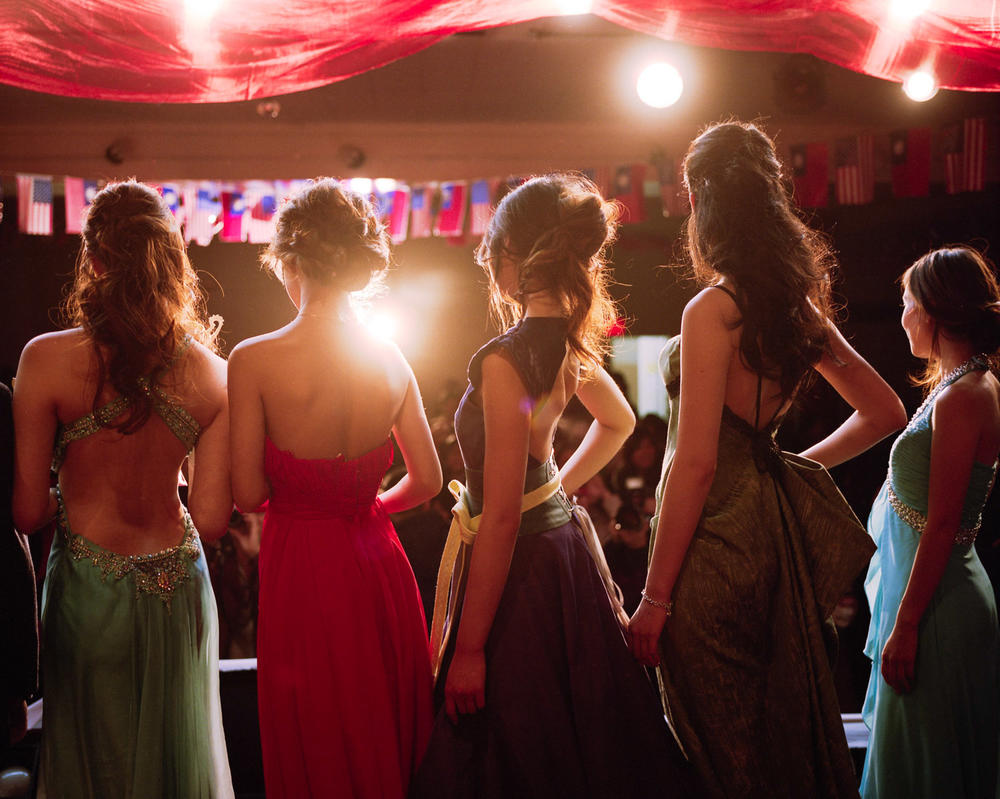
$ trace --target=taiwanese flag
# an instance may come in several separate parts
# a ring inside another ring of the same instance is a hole
[[[683,159],[669,157],[662,155],[655,158],[654,163],[658,176],[663,217],[681,217],[690,213],[690,202],[688,194],[683,185]]]
[[[805,208],[826,207],[828,197],[828,145],[823,142],[795,145],[790,148],[796,198],[799,205]]]
[[[484,235],[488,227],[492,214],[492,202],[498,181],[480,180],[472,183],[470,190],[470,234],[474,236],[480,236]]]
[[[245,222],[246,240],[251,243],[260,244],[269,243],[274,232],[274,217],[277,207],[277,199],[275,187],[273,183],[261,181],[251,181],[244,186],[244,205],[247,212]]]
[[[163,198],[165,203],[179,225],[183,219],[183,212],[181,206],[181,191],[178,183],[165,183],[158,187],[160,193]]]
[[[622,223],[637,223],[645,220],[644,186],[645,172],[646,168],[644,164],[621,166],[616,170],[613,189],[613,197],[624,209]]]
[[[222,211],[222,226],[219,236],[222,241],[231,242],[241,242],[245,240],[245,203],[242,191],[236,190],[228,190],[221,193]]]
[[[432,184],[412,187],[411,195],[410,238],[426,238],[431,236],[433,228],[432,219],[431,199],[434,188]]]
[[[98,190],[97,181],[71,177],[66,176],[65,184],[66,232],[77,234],[82,233],[82,224],[86,210],[91,203]]]
[[[18,225],[20,232],[35,235],[53,235],[53,195],[52,178],[48,176],[19,175],[17,176],[18,196]]]
[[[387,226],[392,242],[396,244],[406,240],[410,208],[410,188],[405,184],[394,181],[375,180],[374,197],[377,209],[381,219]]]
[[[926,128],[918,128],[894,131],[890,133],[892,187],[894,196],[898,198],[928,196],[931,158],[931,130]]]
[[[444,237],[456,237],[462,235],[464,226],[466,206],[466,181],[443,182],[440,187],[440,204],[433,230],[435,236]]]

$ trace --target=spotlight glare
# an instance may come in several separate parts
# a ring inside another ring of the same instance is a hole
[[[922,70],[911,73],[903,82],[902,87],[905,94],[912,100],[916,102],[924,102],[929,100],[935,96],[938,90],[937,82],[934,76],[929,72]]]
[[[891,0],[889,7],[889,13],[891,18],[901,21],[910,21],[915,19],[928,10],[930,4],[930,0]]]
[[[351,178],[349,181],[349,187],[352,192],[366,197],[372,193],[373,181],[369,178]]]
[[[399,328],[398,318],[392,314],[385,311],[379,311],[374,313],[363,322],[371,333],[380,338],[390,340],[394,340]]]
[[[671,106],[679,100],[683,92],[684,86],[683,79],[679,71],[671,64],[664,62],[656,62],[645,67],[641,72],[636,82],[636,90],[639,97],[645,104],[655,108],[665,108]]]
[[[396,186],[396,180],[391,178],[376,178],[374,182],[375,189],[379,192],[384,194],[395,190]]]
[[[560,13],[567,16],[582,15],[591,13],[594,5],[593,0],[556,0]]]
[[[184,4],[187,17],[194,20],[207,21],[213,17],[222,5],[223,0],[185,0]]]

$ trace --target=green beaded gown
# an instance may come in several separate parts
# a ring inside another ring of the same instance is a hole
[[[62,799],[215,799],[233,796],[221,715],[218,680],[218,624],[216,604],[200,539],[186,511],[179,544],[157,553],[121,556],[72,532],[60,497],[57,530],[48,561],[42,600],[43,735],[38,796]],[[53,466],[57,473],[68,444],[96,432],[128,407],[120,398],[60,430]],[[186,446],[193,447],[201,428],[185,410],[154,387],[154,411]]]
[[[882,678],[880,666],[881,653],[893,628],[927,516],[933,405],[938,392],[962,375],[944,381],[912,418],[891,449],[889,475],[873,505],[868,529],[878,548],[865,581],[872,617],[865,653],[874,661],[862,715],[871,730],[862,780],[862,795],[867,799],[988,799],[1000,796],[998,781],[998,748],[1000,744],[1000,637],[994,591],[974,547],[983,508],[993,483],[997,465],[974,463],[954,544],[944,574],[919,625],[914,687],[910,694],[898,695]],[[986,360],[979,360],[972,368],[987,369]]]

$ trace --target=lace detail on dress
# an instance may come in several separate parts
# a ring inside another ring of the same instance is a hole
[[[567,321],[559,317],[527,317],[519,322],[511,329],[493,339],[476,352],[469,364],[468,375],[469,381],[476,390],[481,386],[481,364],[486,355],[496,352],[502,352],[516,368],[531,398],[536,401],[551,391],[566,354],[566,341]],[[549,328],[544,326],[550,326],[556,334],[547,333]]]
[[[193,561],[197,561],[201,554],[200,539],[188,513],[184,509],[184,535],[180,544],[154,553],[135,555],[124,555],[112,552],[71,531],[62,498],[57,489],[58,503],[58,528],[66,543],[68,551],[74,560],[89,560],[101,571],[102,579],[120,580],[130,574],[134,576],[136,599],[142,594],[151,594],[161,598],[169,611],[171,598],[175,589],[190,578],[189,564]]]

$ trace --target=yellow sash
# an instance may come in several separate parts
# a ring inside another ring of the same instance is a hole
[[[467,490],[458,480],[452,480],[447,488],[457,500],[452,509],[453,517],[438,570],[430,639],[433,675],[436,681],[449,637],[459,598],[459,587],[467,567],[472,545],[477,534],[482,514],[471,517],[464,498]],[[562,484],[558,471],[550,480],[522,497],[521,512],[525,512],[541,504],[556,494]]]
[[[433,678],[437,679],[448,642],[459,599],[459,592],[482,515],[471,517],[464,499],[467,490],[457,479],[449,482],[449,490],[457,500],[452,509],[452,520],[438,572],[430,638]],[[613,580],[595,529],[585,509],[574,504],[573,520],[579,527],[607,591],[612,609],[623,630],[627,628],[629,617],[623,608],[621,591]],[[556,473],[550,480],[522,497],[521,514],[540,505],[557,493],[561,484],[560,474]]]

